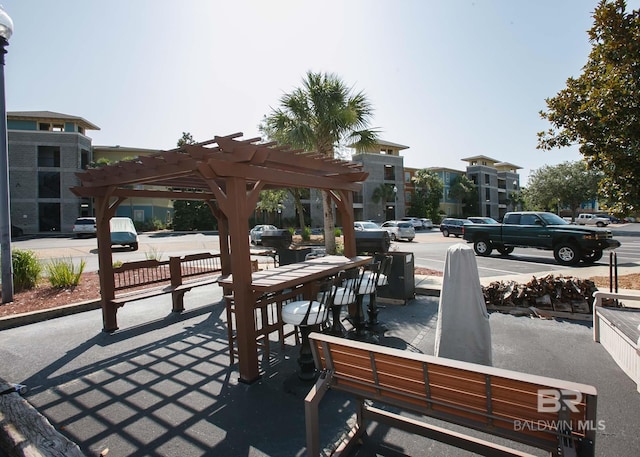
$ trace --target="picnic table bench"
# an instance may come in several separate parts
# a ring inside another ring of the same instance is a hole
[[[181,313],[184,309],[184,294],[193,288],[216,283],[220,277],[221,271],[220,254],[202,253],[170,257],[169,260],[163,261],[152,259],[141,261],[127,262],[113,269],[116,296],[110,301],[118,306],[122,306],[128,302],[170,293],[172,297],[172,311]]]
[[[349,393],[357,399],[356,424],[334,455],[347,455],[365,434],[367,421],[376,421],[483,455],[531,455],[519,450],[415,419],[415,414],[431,417],[544,450],[555,456],[594,456],[595,443],[597,391],[592,386],[432,356],[345,339],[313,332],[310,337],[314,359],[322,374],[305,399],[306,436],[308,456],[320,456],[319,429],[319,405],[326,392],[332,390]],[[412,413],[412,418],[399,412]]]

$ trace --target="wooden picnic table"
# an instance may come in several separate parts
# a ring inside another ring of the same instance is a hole
[[[262,270],[252,273],[252,279],[249,287],[252,293],[253,303],[236,303],[231,296],[226,305],[230,307],[233,300],[233,307],[244,306],[249,306],[253,308],[254,318],[256,313],[260,313],[261,319],[254,319],[250,321],[259,326],[252,329],[235,328],[240,339],[240,332],[249,332],[257,339],[268,337],[268,333],[277,331],[280,336],[280,343],[284,341],[284,325],[280,319],[282,303],[298,293],[307,296],[312,284],[319,280],[335,275],[341,271],[357,268],[371,262],[372,256],[358,256],[349,258],[344,256],[326,256],[292,264],[284,265],[275,268]],[[219,285],[226,289],[231,289],[233,285],[233,275],[225,275],[218,280]],[[238,351],[239,362],[243,356],[252,358],[251,363],[258,364],[258,351],[245,354],[239,346]],[[229,331],[229,350],[233,352],[232,331]],[[275,307],[275,312],[269,311],[267,307]],[[226,322],[230,330],[233,322]]]
[[[372,256],[358,256],[350,258],[342,256],[326,256],[297,263],[280,266],[275,268],[262,270],[252,273],[251,289],[256,293],[276,292],[316,281],[320,279],[334,275],[340,271],[359,267],[368,263],[372,260]],[[233,275],[226,275],[219,279],[218,284],[223,286],[233,286]]]

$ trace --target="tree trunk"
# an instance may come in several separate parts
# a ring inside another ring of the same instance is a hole
[[[300,228],[303,229],[305,228],[304,212],[304,208],[301,202],[300,190],[296,188],[294,189],[290,189],[294,199],[294,205],[298,213]]]
[[[336,255],[335,230],[335,223],[333,213],[333,202],[328,192],[322,189],[323,208],[324,224],[324,237],[326,253],[329,255]]]

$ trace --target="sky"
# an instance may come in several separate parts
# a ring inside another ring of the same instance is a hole
[[[261,136],[257,125],[278,106],[282,96],[301,86],[307,71],[335,74],[355,92],[364,92],[374,109],[371,127],[380,130],[379,138],[410,147],[401,152],[406,168],[444,167],[465,170],[467,157],[482,155],[520,166],[521,184],[525,184],[531,172],[543,166],[582,159],[576,147],[550,151],[536,150],[538,132],[551,127],[538,113],[546,108],[545,101],[564,88],[567,78],[579,76],[591,49],[586,32],[591,28],[597,0],[331,0],[316,1],[252,0],[108,0],[0,0],[15,25],[5,59],[6,111],[46,110],[82,117],[101,129],[86,132],[96,146],[122,146],[164,150],[173,148],[183,132],[189,132],[197,142],[242,131],[245,139]],[[627,1],[627,11],[640,8],[640,0]]]

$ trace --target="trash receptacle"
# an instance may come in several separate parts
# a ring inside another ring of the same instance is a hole
[[[383,303],[400,304],[406,304],[407,300],[415,299],[415,279],[414,254],[410,252],[402,252],[392,251],[383,255],[390,255],[393,259],[390,272],[388,278],[388,285],[379,288],[377,293],[378,301]],[[375,258],[380,258],[383,254],[378,254]]]

